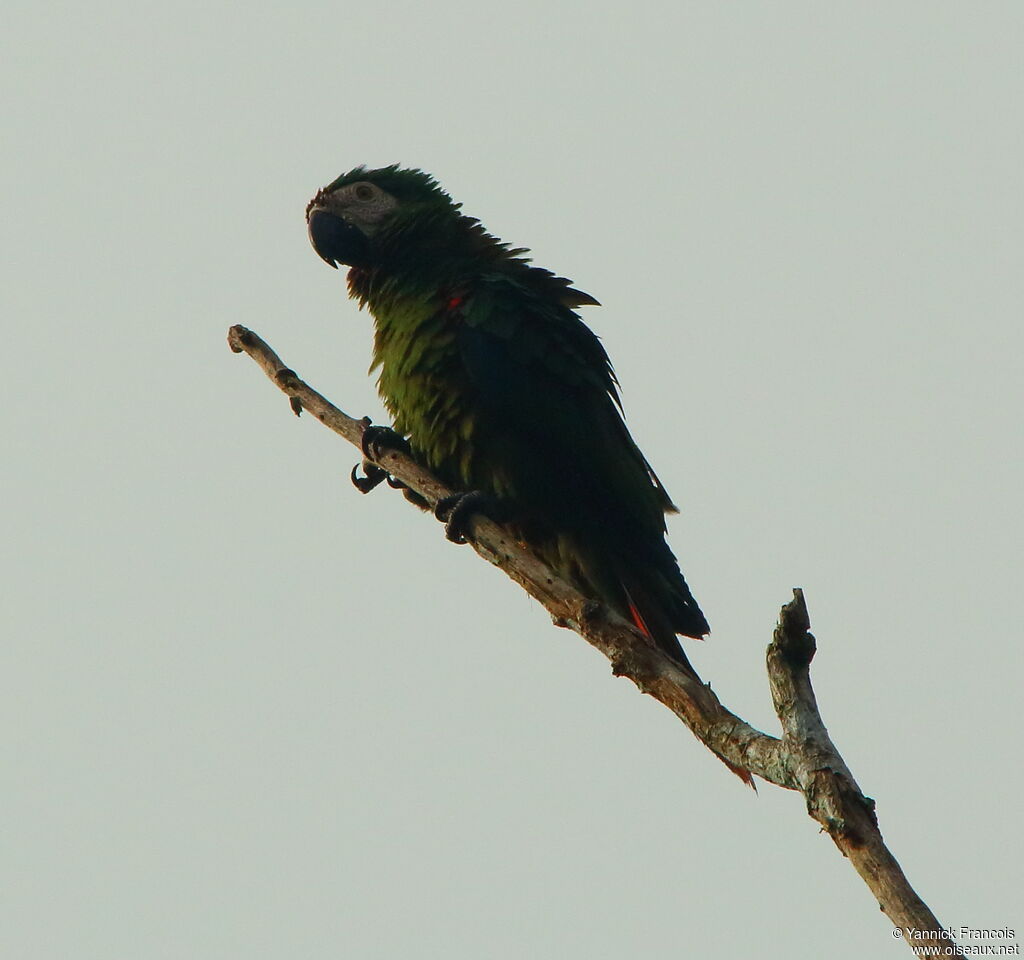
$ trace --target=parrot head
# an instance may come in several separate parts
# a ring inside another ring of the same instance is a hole
[[[394,166],[371,170],[361,166],[349,171],[318,191],[305,209],[309,238],[317,254],[332,267],[342,264],[357,267],[371,265],[380,238],[391,233],[403,223],[426,214],[450,215],[459,209],[431,176],[417,169],[404,169]]]

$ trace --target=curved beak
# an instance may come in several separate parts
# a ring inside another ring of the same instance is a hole
[[[339,263],[354,266],[364,262],[368,251],[368,242],[366,236],[355,226],[347,220],[317,202],[315,197],[307,209],[307,222],[309,239],[316,253],[331,267],[336,268]]]

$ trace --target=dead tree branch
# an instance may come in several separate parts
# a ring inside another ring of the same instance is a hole
[[[808,671],[816,648],[802,591],[794,589],[794,599],[784,606],[767,652],[768,678],[783,737],[777,738],[755,729],[726,708],[711,689],[682,671],[630,624],[604,606],[582,595],[492,521],[474,517],[472,545],[475,551],[514,580],[547,609],[556,625],[574,630],[609,659],[614,675],[630,678],[640,691],[655,698],[677,715],[703,744],[728,764],[784,788],[803,793],[809,813],[854,866],[884,911],[913,947],[935,945],[953,950],[945,956],[962,956],[924,902],[915,893],[881,837],[872,800],[864,796],[830,738],[819,714]],[[305,410],[358,448],[369,420],[351,418],[302,381],[254,332],[237,325],[230,328],[227,341],[234,352],[248,354],[287,396],[296,415]],[[432,505],[452,492],[404,452],[388,449],[376,464]]]

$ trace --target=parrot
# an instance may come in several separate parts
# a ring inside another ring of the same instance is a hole
[[[374,326],[371,373],[378,371],[377,388],[394,426],[374,435],[377,442],[401,445],[457,494],[435,510],[453,541],[464,542],[471,535],[473,515],[485,514],[501,524],[582,594],[619,613],[690,676],[697,678],[678,637],[703,638],[711,631],[668,544],[665,516],[678,510],[626,427],[618,380],[602,343],[581,319],[578,309],[600,304],[568,280],[530,262],[527,249],[503,242],[466,214],[430,173],[396,165],[373,169],[359,165],[319,190],[306,207],[307,234],[316,253],[332,267],[347,266],[348,294],[372,315]]]

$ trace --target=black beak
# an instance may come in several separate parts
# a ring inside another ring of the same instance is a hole
[[[368,253],[368,242],[366,236],[357,228],[349,222],[324,208],[312,206],[307,216],[309,239],[316,253],[329,265],[336,268],[338,263],[355,266],[365,263]]]

